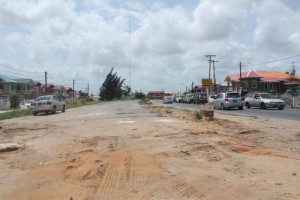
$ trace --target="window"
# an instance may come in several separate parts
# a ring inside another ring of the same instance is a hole
[[[268,84],[266,82],[264,85],[264,90],[268,90]]]
[[[216,99],[221,99],[223,95],[221,94],[220,94],[216,96]]]
[[[16,88],[18,91],[22,90],[22,85],[18,84],[17,84]]]
[[[252,88],[257,88],[257,80],[252,80]]]
[[[273,84],[271,82],[269,85],[269,89],[272,90],[273,88]]]
[[[14,84],[11,85],[11,90],[14,90],[12,91],[16,90],[16,85]]]
[[[247,81],[243,83],[243,87],[246,88],[248,88],[248,81]]]

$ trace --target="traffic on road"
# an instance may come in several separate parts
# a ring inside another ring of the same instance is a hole
[[[280,110],[277,108],[260,109],[260,107],[252,107],[248,109],[246,108],[248,107],[244,106],[243,109],[235,108],[225,110],[215,109],[214,112],[216,113],[220,113],[230,115],[240,116],[259,117],[275,118],[278,119],[289,120],[300,121],[300,109],[294,108],[296,109],[291,109],[287,108]],[[168,104],[168,106],[172,106],[177,108],[180,109],[186,109],[195,111],[199,111],[201,103],[200,105],[196,104],[190,103],[192,104],[184,103],[178,103],[174,102],[173,104]],[[152,100],[151,102],[155,104],[162,105],[163,105],[162,100]]]

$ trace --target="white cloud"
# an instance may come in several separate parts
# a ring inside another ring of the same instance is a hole
[[[293,1],[265,0],[216,0],[166,1],[153,1],[149,2],[134,0],[126,1],[92,0],[94,1],[64,0],[43,1],[39,0],[0,0],[0,63],[9,65],[24,71],[47,71],[53,75],[52,80],[60,84],[63,83],[72,86],[72,79],[76,78],[76,88],[83,89],[89,84],[92,91],[96,94],[112,66],[129,84],[129,54],[131,61],[131,81],[133,90],[141,90],[145,92],[152,90],[185,91],[186,86],[190,87],[192,81],[199,85],[201,78],[208,77],[208,63],[205,54],[215,54],[217,71],[217,81],[222,82],[227,74],[238,73],[239,62],[242,61],[245,70],[250,68],[246,63],[258,63],[298,54],[300,50],[300,16],[300,10],[291,7]],[[286,71],[291,59],[281,62],[263,66],[265,70],[274,69]],[[129,15],[131,20],[130,27],[130,54],[129,51]],[[296,57],[294,61],[299,64],[300,58]],[[34,80],[42,77],[33,75]],[[11,70],[2,72],[8,74]]]

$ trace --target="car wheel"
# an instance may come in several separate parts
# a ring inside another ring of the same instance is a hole
[[[225,104],[221,104],[221,110],[226,110],[226,109],[224,105]]]
[[[260,109],[266,109],[266,107],[264,103],[261,103]]]
[[[250,105],[247,101],[246,106],[249,110],[250,109]]]
[[[37,116],[38,112],[33,112],[33,114],[32,112],[33,116]]]
[[[63,112],[65,112],[65,106],[64,104],[62,111]]]
[[[279,110],[283,110],[283,107],[280,107]]]
[[[48,115],[49,113],[49,111],[46,111],[45,114]]]
[[[52,114],[55,114],[56,112],[56,106],[53,106]]]
[[[237,108],[240,110],[243,110],[243,106]]]

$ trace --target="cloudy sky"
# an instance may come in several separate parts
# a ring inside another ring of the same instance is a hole
[[[126,83],[131,86],[133,91],[141,91],[146,93],[150,90],[162,90],[174,92],[183,92],[193,83],[199,85],[202,78],[208,78],[209,74],[207,57],[205,55],[216,55],[216,77],[217,83],[223,83],[226,75],[239,73],[239,63],[242,62],[243,71],[250,70],[274,70],[283,72],[290,71],[292,65],[296,65],[296,73],[299,74],[300,54],[300,0],[294,0],[136,0],[0,0],[0,74],[15,77],[28,77],[38,81],[44,81],[45,70],[48,74],[48,82],[70,86],[75,79],[75,89],[86,90],[89,83],[90,93],[97,94],[106,76],[113,66],[119,76],[126,79]]]

